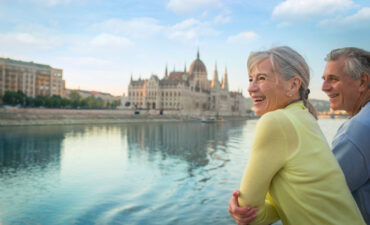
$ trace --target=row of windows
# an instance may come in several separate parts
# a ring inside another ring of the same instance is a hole
[[[167,96],[171,96],[169,97],[176,96],[174,97],[178,96],[181,96],[181,93],[179,92],[162,92],[161,95],[162,97]],[[129,96],[143,96],[143,92],[129,92]],[[156,96],[156,92],[148,92],[147,96]]]

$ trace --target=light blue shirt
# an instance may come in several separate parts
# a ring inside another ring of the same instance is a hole
[[[340,126],[332,142],[333,151],[345,175],[347,183],[356,201],[367,224],[370,225],[370,102],[366,102],[368,103],[353,117]]]

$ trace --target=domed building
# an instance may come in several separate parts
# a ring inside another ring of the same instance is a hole
[[[128,88],[128,98],[131,103],[131,107],[136,109],[139,108],[154,111],[165,111],[173,113],[178,113],[192,115],[220,115],[225,116],[240,115],[244,115],[247,110],[246,100],[240,92],[229,92],[228,85],[228,77],[226,68],[221,83],[218,78],[217,64],[215,67],[212,80],[208,80],[207,68],[201,59],[197,51],[197,57],[192,63],[188,72],[186,66],[183,71],[173,71],[169,73],[166,65],[164,77],[161,80],[157,75],[153,75],[148,79],[144,80],[140,79],[136,80],[131,79]]]
[[[197,57],[190,66],[189,73],[190,78],[194,80],[197,85],[201,88],[205,90],[209,90],[209,86],[208,83],[206,66],[204,64],[200,59],[199,55],[199,51],[198,50]]]

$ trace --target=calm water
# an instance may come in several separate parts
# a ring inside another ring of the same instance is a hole
[[[196,122],[154,123],[142,123],[119,125],[79,126],[45,126],[0,128],[0,224],[138,224],[142,225],[203,224],[234,224],[228,213],[228,201],[233,190],[237,189],[247,160],[256,120],[248,121],[232,121],[219,124],[204,124]],[[327,119],[318,121],[330,142],[342,120],[333,120]]]

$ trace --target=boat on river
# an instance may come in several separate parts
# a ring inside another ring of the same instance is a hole
[[[201,117],[201,122],[204,123],[220,123],[225,121],[223,118],[219,117],[203,117],[202,119]]]

